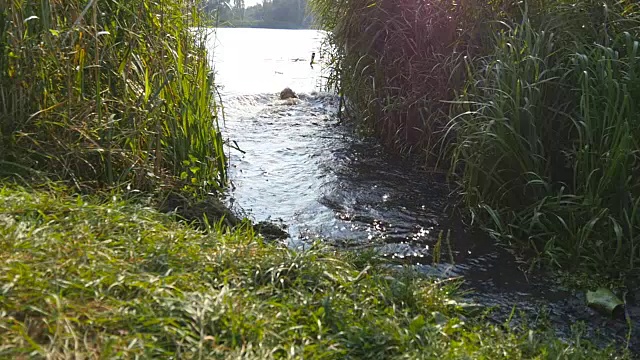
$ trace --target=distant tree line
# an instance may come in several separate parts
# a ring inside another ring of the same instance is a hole
[[[264,0],[261,4],[245,7],[244,0],[206,0],[204,3],[204,9],[220,27],[255,27],[295,29],[310,28],[313,23],[313,19],[310,12],[307,9],[307,0]]]

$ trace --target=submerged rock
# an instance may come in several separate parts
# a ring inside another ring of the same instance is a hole
[[[271,222],[265,221],[261,221],[253,226],[255,231],[262,235],[265,239],[270,241],[277,240],[284,240],[289,237],[289,233],[279,226]]]
[[[249,224],[253,228],[255,232],[263,236],[265,240],[271,241],[288,239],[289,235],[283,228],[273,223],[267,221],[263,221],[252,225],[248,219],[241,219],[237,216],[225,205],[218,199],[212,196],[206,198],[202,200],[191,199],[179,193],[171,192],[166,197],[160,204],[158,208],[160,212],[170,213],[174,213],[189,222],[194,223],[197,227],[206,228],[207,223],[211,225],[222,222],[223,225],[230,229],[245,224]]]
[[[173,212],[188,221],[195,222],[197,226],[205,227],[207,221],[211,226],[221,221],[228,227],[232,228],[240,224],[243,221],[240,219],[218,199],[213,197],[208,197],[203,200],[190,199],[178,193],[170,192],[167,196],[161,203],[159,207],[160,211],[167,213]]]
[[[294,98],[298,98],[298,97],[294,91],[288,87],[286,88],[280,92],[280,98],[281,100],[285,100]]]

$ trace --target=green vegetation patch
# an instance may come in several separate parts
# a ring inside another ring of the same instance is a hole
[[[455,286],[439,284],[406,271],[393,271],[378,259],[350,254],[339,254],[318,246],[303,252],[264,243],[249,230],[239,229],[230,233],[198,231],[140,204],[123,201],[117,197],[107,199],[67,194],[64,190],[40,191],[6,187],[0,190],[0,357],[97,358],[305,358],[309,359],[472,358],[615,358],[610,349],[599,351],[579,341],[577,347],[533,332],[507,331],[476,318],[464,316],[464,309],[454,299]]]
[[[581,271],[611,279],[636,278],[640,263],[640,103],[640,2],[632,0],[591,0],[461,1],[435,0],[426,5],[416,1],[316,0],[310,1],[324,29],[332,31],[334,81],[346,99],[346,112],[363,127],[376,133],[390,148],[417,155],[436,166],[447,167],[453,180],[457,180],[464,205],[472,214],[474,222],[496,238],[534,252],[558,268]]]
[[[31,176],[36,173],[57,179],[73,181],[77,186],[90,187],[129,185],[138,189],[154,189],[159,185],[191,185],[206,192],[223,187],[226,182],[226,161],[218,121],[213,75],[206,48],[206,31],[196,31],[204,22],[199,16],[199,2],[190,0],[68,1],[36,1],[16,0],[0,7],[0,176]]]

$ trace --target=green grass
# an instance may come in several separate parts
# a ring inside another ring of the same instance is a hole
[[[129,186],[139,189],[154,189],[160,184],[177,186],[192,185],[199,190],[210,191],[226,184],[226,160],[218,124],[213,78],[206,49],[206,32],[192,31],[202,25],[197,1],[104,0],[100,1],[38,1],[14,0],[0,7],[0,176],[42,176],[74,182],[78,187]]]
[[[6,185],[0,191],[0,358],[193,358],[418,359],[571,358],[575,359],[616,358],[612,349],[597,350],[583,341],[562,342],[540,332],[518,329],[508,330],[465,313],[464,307],[456,301],[456,285],[438,283],[406,270],[393,270],[371,254],[339,253],[317,246],[303,253],[262,241],[245,228],[225,233],[211,228],[206,234],[143,205],[144,201],[132,202],[113,197],[78,196],[62,188],[25,189]]]

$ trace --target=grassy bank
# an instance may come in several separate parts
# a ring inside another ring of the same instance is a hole
[[[197,3],[190,0],[170,1],[114,1],[37,1],[17,0],[0,7],[0,176],[21,176],[27,178],[37,175],[74,182],[80,187],[128,186],[139,189],[149,189],[168,184],[173,186],[194,185],[194,189],[210,190],[224,185],[226,178],[226,163],[218,126],[212,74],[206,52],[204,35],[189,30],[201,25]]]
[[[2,358],[40,357],[47,358],[272,358],[349,359],[538,358],[611,359],[617,356],[610,350],[597,350],[578,340],[570,344],[554,340],[544,333],[519,329],[507,330],[465,313],[465,307],[457,303],[454,284],[439,284],[406,271],[393,271],[370,254],[339,253],[320,247],[301,252],[263,242],[246,229],[224,234],[213,229],[206,234],[143,205],[143,201],[124,201],[117,196],[78,196],[64,188],[47,187],[37,190],[5,186],[0,191],[0,352]]]
[[[366,1],[316,0],[312,2],[324,28],[333,32],[335,78],[347,100],[347,110],[362,126],[378,134],[392,149],[416,155],[432,165],[447,167],[460,186],[464,203],[476,222],[495,237],[536,252],[555,265],[613,277],[636,273],[640,263],[640,142],[640,102],[640,60],[640,5],[634,1],[609,1],[531,0],[517,3],[509,1],[431,1],[427,4],[408,1]]]

